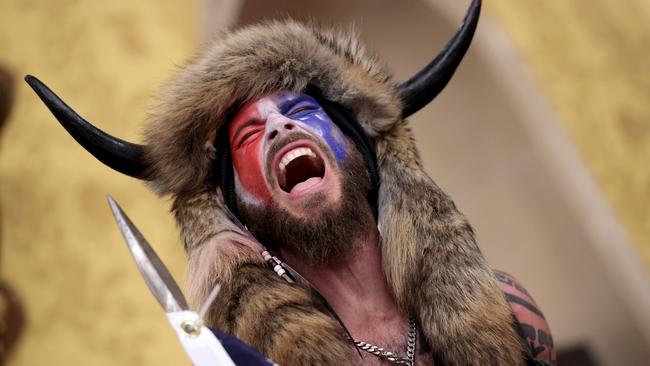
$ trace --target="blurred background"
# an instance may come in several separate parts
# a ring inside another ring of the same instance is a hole
[[[112,194],[154,246],[180,284],[185,281],[186,257],[166,199],[156,197],[137,181],[109,170],[76,145],[22,80],[26,73],[37,75],[81,114],[109,133],[136,142],[157,91],[187,59],[208,45],[212,35],[229,27],[287,15],[337,25],[352,25],[395,73],[397,80],[409,77],[432,59],[459,25],[469,0],[331,0],[323,3],[292,0],[168,0],[164,1],[4,0],[0,3],[0,247],[0,332],[2,343],[0,362],[10,365],[119,364],[155,364],[190,365],[158,306],[141,279],[108,210],[104,195]],[[445,92],[411,120],[428,173],[448,192],[474,225],[481,245],[492,266],[515,275],[535,297],[551,326],[561,365],[647,365],[650,354],[650,107],[650,3],[643,0],[548,0],[542,1],[486,0],[473,47]]]

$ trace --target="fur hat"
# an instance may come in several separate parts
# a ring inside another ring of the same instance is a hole
[[[342,104],[352,112],[368,135],[373,138],[386,131],[401,119],[402,103],[388,73],[373,57],[368,55],[354,34],[310,27],[290,20],[253,26],[224,36],[216,41],[206,52],[189,63],[162,95],[160,105],[153,115],[153,122],[145,130],[146,158],[150,164],[155,190],[164,194],[192,191],[212,178],[211,172],[215,151],[215,137],[233,111],[245,103],[275,90],[304,91],[309,84],[318,88],[325,98]]]

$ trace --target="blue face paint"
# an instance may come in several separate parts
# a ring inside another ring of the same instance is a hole
[[[284,92],[276,93],[278,108],[279,112],[289,119],[301,124],[323,139],[332,151],[337,162],[341,162],[347,155],[346,139],[338,127],[332,122],[330,118],[315,99],[307,95]]]

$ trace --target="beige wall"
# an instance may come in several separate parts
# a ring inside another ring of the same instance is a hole
[[[0,142],[0,201],[2,212],[2,252],[1,273],[18,291],[26,305],[28,325],[18,351],[10,365],[114,365],[189,364],[174,336],[166,325],[164,314],[142,281],[115,226],[105,199],[107,192],[114,196],[151,241],[180,282],[184,279],[185,258],[167,203],[154,197],[141,183],[108,170],[79,147],[57,123],[21,78],[28,72],[40,77],[81,113],[102,128],[116,135],[135,141],[155,91],[195,49],[197,42],[196,2],[192,1],[40,1],[2,0],[0,4],[0,62],[8,65],[18,77],[16,106]]]
[[[628,230],[636,249],[650,270],[650,139],[650,26],[650,2],[643,0],[616,1],[612,0],[552,0],[538,1],[498,0],[486,2],[488,13],[496,17],[510,36],[558,114],[563,126],[578,148],[582,157],[604,191],[608,200]]]

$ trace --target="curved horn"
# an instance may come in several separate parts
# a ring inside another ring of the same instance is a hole
[[[138,179],[148,180],[148,167],[144,160],[144,146],[128,142],[112,136],[95,127],[75,112],[43,83],[34,76],[28,75],[24,79],[36,93],[60,123],[77,142],[100,161],[114,170]]]
[[[442,91],[449,81],[463,58],[471,43],[479,19],[481,4],[481,0],[473,0],[470,6],[463,22],[460,28],[453,37],[431,63],[408,80],[404,81],[397,86],[398,92],[404,103],[404,108],[402,112],[402,117],[405,118],[416,112],[422,108],[432,100]]]

